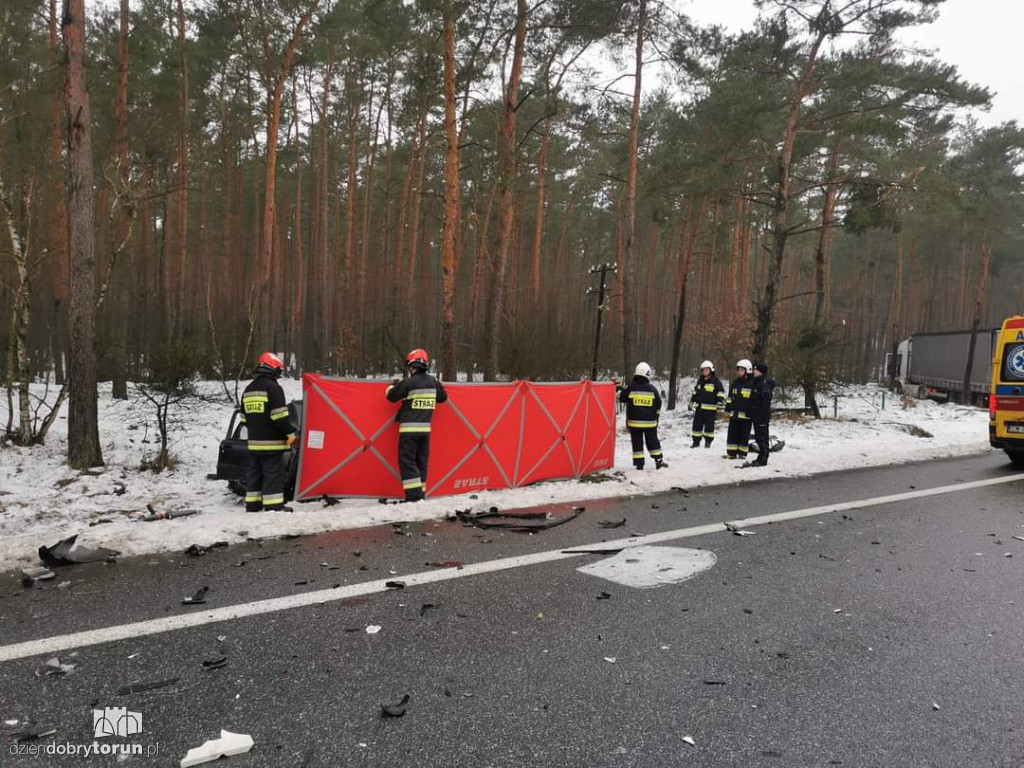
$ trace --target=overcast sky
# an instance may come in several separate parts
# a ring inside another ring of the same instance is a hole
[[[933,24],[913,29],[904,36],[907,41],[917,46],[933,49],[939,59],[957,66],[963,78],[970,82],[988,87],[994,94],[992,110],[979,118],[986,125],[1012,120],[1024,121],[1024,73],[1020,64],[1024,48],[1024,0],[948,0],[940,6],[938,21]],[[752,0],[681,0],[680,9],[698,22],[722,24],[734,32],[749,26],[756,15]]]

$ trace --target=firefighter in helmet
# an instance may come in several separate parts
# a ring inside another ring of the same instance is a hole
[[[631,436],[633,464],[636,469],[643,470],[645,463],[644,445],[654,460],[657,470],[669,466],[665,463],[658,433],[658,427],[662,402],[660,394],[650,380],[654,376],[651,368],[646,362],[640,362],[636,367],[632,382],[624,387],[619,387],[619,400],[626,405],[627,426]]]
[[[749,442],[756,406],[755,393],[756,389],[753,374],[753,365],[749,359],[742,359],[737,362],[736,372],[738,377],[731,383],[725,408],[730,415],[727,437],[727,451],[724,458],[731,459],[745,459],[749,451]]]
[[[698,448],[703,438],[706,448],[710,448],[713,440],[717,411],[724,409],[725,401],[725,395],[723,385],[715,374],[713,362],[706,360],[701,363],[700,371],[702,375],[697,379],[691,399],[691,404],[694,410],[694,415],[692,431],[692,448]]]
[[[286,465],[285,456],[297,439],[297,430],[290,420],[284,393],[278,381],[284,370],[284,363],[275,353],[266,352],[259,356],[255,377],[242,394],[242,414],[247,427],[249,466],[247,473],[245,502],[247,512],[259,512],[264,510],[292,511],[285,505]]]
[[[425,498],[427,487],[427,475],[432,416],[437,405],[447,401],[447,393],[439,381],[427,373],[429,366],[429,357],[424,349],[416,349],[409,353],[406,359],[408,375],[404,380],[395,380],[385,393],[390,402],[402,402],[396,418],[399,424],[399,466],[406,502],[419,501]]]

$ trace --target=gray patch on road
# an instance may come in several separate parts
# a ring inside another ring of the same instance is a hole
[[[714,553],[706,550],[688,548],[657,546],[639,546],[625,549],[616,555],[577,569],[580,572],[635,588],[651,588],[685,581],[712,567],[718,561]]]

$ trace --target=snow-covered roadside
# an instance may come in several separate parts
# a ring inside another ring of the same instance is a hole
[[[683,410],[664,415],[661,432],[668,470],[637,472],[631,468],[629,439],[620,421],[615,468],[604,482],[550,482],[524,488],[434,499],[416,505],[384,505],[364,500],[348,500],[327,508],[320,503],[296,504],[294,514],[248,514],[223,482],[205,479],[215,468],[218,446],[232,414],[218,383],[204,383],[201,389],[212,398],[221,395],[221,403],[211,400],[190,407],[184,418],[188,426],[172,438],[171,451],[179,461],[176,470],[155,474],[138,468],[157,449],[152,416],[137,403],[112,400],[109,388],[101,389],[100,428],[106,468],[95,476],[71,471],[64,462],[66,413],[55,425],[47,445],[31,449],[8,446],[0,450],[0,571],[37,562],[37,548],[78,532],[80,544],[111,546],[126,555],[181,550],[194,543],[235,542],[251,537],[267,537],[439,518],[458,508],[519,508],[545,504],[654,493],[680,486],[690,488],[771,478],[803,476],[836,470],[987,452],[987,414],[982,410],[922,401],[907,409],[890,396],[885,410],[880,410],[881,391],[871,387],[853,387],[840,398],[839,419],[810,420],[781,418],[773,426],[773,434],[787,443],[768,468],[737,469],[737,463],[724,461],[725,423],[720,419],[714,448],[690,450],[690,414]],[[198,515],[168,521],[142,522],[148,502],[160,510],[187,508],[201,510]],[[282,382],[291,398],[302,395],[299,381]],[[913,436],[909,427],[925,429],[932,437]],[[0,401],[0,423],[6,423],[6,402]]]

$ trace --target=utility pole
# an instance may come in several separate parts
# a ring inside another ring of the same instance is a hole
[[[606,286],[607,276],[609,272],[613,273],[617,272],[617,263],[607,263],[591,267],[589,273],[593,275],[600,275],[600,286],[596,291],[592,286],[586,290],[587,295],[598,293],[597,315],[591,374],[591,381],[597,381],[597,375],[601,336],[603,321],[603,313],[609,308],[606,304]]]

